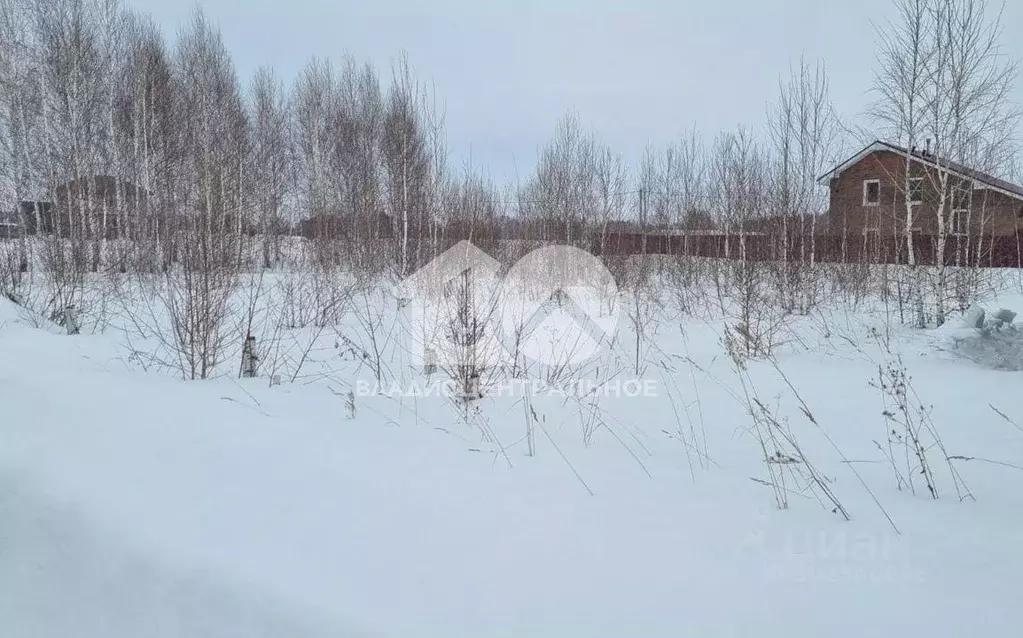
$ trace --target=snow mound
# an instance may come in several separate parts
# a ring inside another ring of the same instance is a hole
[[[177,568],[132,551],[113,540],[111,534],[102,532],[74,508],[56,501],[42,489],[27,484],[23,476],[0,472],[0,520],[6,520],[0,564],[0,618],[4,619],[4,635],[14,637],[74,636],[78,638],[109,638],[113,636],[147,636],[153,638],[189,636],[244,636],[252,638],[272,638],[282,636],[307,636],[315,638],[341,634],[328,633],[304,621],[302,612],[288,609],[265,596],[251,593],[239,582],[223,583],[216,576],[199,570]],[[351,631],[344,636],[366,636]]]
[[[16,303],[0,293],[0,335],[14,326],[22,326],[32,328],[38,328],[56,334],[62,334],[64,330],[37,312],[31,309]]]
[[[983,367],[995,370],[1014,371],[1023,371],[1023,332],[1013,323],[1018,313],[1005,308],[1000,308],[992,313],[986,312],[984,308],[975,305],[965,312],[959,326],[950,321],[942,332],[949,338],[954,353]]]
[[[974,362],[981,366],[997,370],[1014,371],[1023,371],[1023,332],[1010,325],[998,330],[974,330],[967,332],[963,332],[954,338],[957,354]]]

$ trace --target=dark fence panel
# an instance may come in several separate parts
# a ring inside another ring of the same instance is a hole
[[[738,234],[662,235],[617,232],[593,239],[590,252],[611,256],[624,256],[644,254],[683,255],[695,257],[745,259],[760,261],[774,261],[778,260],[809,261],[811,254],[818,263],[854,263],[909,264],[907,240],[903,237],[820,235],[812,238],[777,234],[742,235]],[[945,239],[944,261],[946,265],[1016,268],[1023,266],[1023,237],[1011,235],[977,238],[950,236]],[[936,265],[938,239],[936,235],[914,235],[914,258],[918,265]]]

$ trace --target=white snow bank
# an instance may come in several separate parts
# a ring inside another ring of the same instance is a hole
[[[278,638],[284,636],[346,636],[359,637],[371,634],[353,631],[329,631],[308,622],[301,613],[280,607],[277,601],[250,593],[242,583],[222,584],[216,575],[130,552],[119,533],[102,531],[69,504],[57,502],[23,474],[0,474],[0,520],[3,524],[0,564],[0,609],[4,636],[41,638],[52,637],[100,638],[143,636],[149,638],[214,637]]]
[[[743,415],[713,380],[701,378],[699,390],[715,467],[690,475],[682,447],[661,431],[678,427],[668,395],[608,405],[615,418],[628,419],[633,449],[604,433],[587,450],[578,443],[575,408],[536,402],[572,468],[543,436],[535,458],[510,445],[511,466],[484,446],[441,398],[427,397],[410,403],[360,398],[357,418],[346,421],[340,400],[324,387],[295,385],[276,387],[226,380],[190,384],[128,370],[103,338],[57,336],[11,324],[0,336],[0,620],[13,638],[228,636],[717,636],[812,637],[1014,635],[1023,620],[1016,583],[1023,566],[1020,476],[988,465],[964,468],[978,502],[934,501],[896,491],[871,442],[883,434],[879,400],[866,383],[876,370],[864,362],[811,352],[783,362],[830,435],[838,440],[901,528],[896,536],[849,468],[809,433],[804,437],[855,518],[848,523],[798,496],[789,511],[774,510],[767,489],[748,479],[764,475],[756,446],[742,435]],[[1019,413],[1018,377],[934,361],[916,370],[918,387],[937,391],[947,444],[958,453],[1017,456],[1023,445],[1012,429],[978,418],[993,400],[1006,412]],[[502,440],[513,441],[521,426],[521,405],[491,400],[482,404]],[[690,370],[682,371],[674,390],[691,401]],[[778,380],[764,394],[782,391]]]

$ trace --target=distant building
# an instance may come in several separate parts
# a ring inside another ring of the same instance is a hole
[[[115,239],[127,230],[121,227],[137,212],[139,205],[146,196],[146,192],[135,185],[109,175],[98,175],[60,184],[54,191],[54,204],[45,218],[44,232],[55,233],[62,236],[69,236],[74,230],[77,236],[90,239]]]
[[[15,220],[27,235],[56,235],[67,237],[73,233],[78,237],[91,239],[104,237],[110,239],[119,237],[122,230],[121,226],[137,212],[138,206],[145,198],[145,191],[131,183],[109,176],[99,175],[58,185],[47,199],[23,200],[18,203]]]
[[[934,155],[928,150],[908,149],[878,140],[819,178],[830,190],[829,233],[889,239],[906,235],[907,203],[914,209],[911,230],[923,236],[934,236],[938,233],[937,212],[942,197],[939,176],[948,177],[945,196],[946,231],[951,237],[988,236],[1015,236],[1023,217],[1023,187]],[[911,163],[907,185],[907,157]]]
[[[326,213],[301,220],[299,227],[299,234],[308,239],[320,238],[325,239],[389,239],[394,237],[394,230],[391,217],[383,213],[375,215],[354,217],[349,215],[333,214]]]
[[[10,211],[0,211],[0,240],[7,239],[14,239],[22,237],[24,232],[24,226],[17,210]]]
[[[35,200],[31,201],[19,201],[17,208],[17,221],[27,235],[46,234],[53,232],[52,223],[52,210],[53,206],[52,202],[43,200]]]

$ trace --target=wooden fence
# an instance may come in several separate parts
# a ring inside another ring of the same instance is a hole
[[[778,234],[758,234],[754,235],[722,234],[676,235],[629,233],[612,233],[592,239],[590,250],[595,255],[625,255],[654,254],[736,259],[743,258],[758,261],[779,261],[786,257],[793,261],[809,260],[812,253],[816,262],[831,263],[874,263],[905,264],[909,262],[907,240],[903,237],[819,235],[814,238],[795,236],[788,237]],[[1023,264],[1023,236],[1015,235],[976,237],[950,236],[945,239],[945,265],[1017,268]],[[916,234],[913,241],[915,262],[920,265],[936,265],[938,240],[937,236]]]

